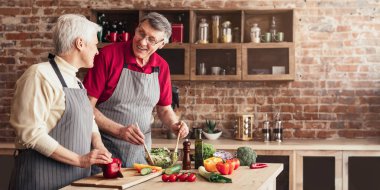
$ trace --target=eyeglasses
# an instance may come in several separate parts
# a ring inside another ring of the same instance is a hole
[[[141,39],[139,40],[143,40],[146,39],[146,41],[149,45],[153,46],[163,41],[164,41],[164,39],[157,41],[154,37],[150,36],[147,36],[145,32],[142,27],[138,26],[140,27],[136,28],[136,32],[137,36]]]

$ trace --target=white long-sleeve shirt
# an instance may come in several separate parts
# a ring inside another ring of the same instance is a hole
[[[23,75],[19,78],[16,84],[16,88],[12,104],[10,122],[16,133],[16,140],[15,144],[18,149],[32,148],[46,156],[50,156],[60,144],[48,134],[57,124],[64,112],[65,108],[65,96],[62,85],[49,62],[44,62],[42,63],[36,64],[27,69]],[[56,55],[55,60],[61,72],[66,83],[69,88],[79,88],[78,83],[79,80],[76,76],[78,69],[68,63],[63,59],[57,56]],[[98,127],[93,119],[93,124],[92,131],[99,133]]]

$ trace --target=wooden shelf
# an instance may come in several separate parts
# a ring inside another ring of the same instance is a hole
[[[184,26],[184,43],[172,43],[166,44],[164,48],[157,51],[168,62],[170,67],[172,80],[211,81],[283,81],[294,80],[295,76],[294,38],[295,22],[294,10],[290,9],[258,10],[210,10],[206,9],[196,10],[190,10],[172,9],[135,10],[93,10],[94,14],[91,18],[97,21],[99,16],[104,13],[112,19],[118,20],[126,18],[131,19],[128,26],[131,31],[132,37],[136,23],[143,15],[153,11],[163,14],[172,23],[182,22]],[[218,43],[198,44],[198,26],[201,18],[206,18],[209,25],[209,42],[212,42],[211,36],[212,32],[212,15],[217,15],[221,16],[220,24],[227,20],[232,23],[231,28],[233,32],[234,26],[239,28],[237,40],[240,43]],[[250,29],[254,23],[257,23],[261,29],[261,34],[269,31],[272,16],[276,18],[277,32],[284,32],[284,42],[259,43],[255,44],[250,42]],[[226,70],[226,75],[211,75],[210,68],[218,66]],[[205,75],[198,75],[197,68],[201,62],[205,62],[208,73]],[[284,70],[283,74],[273,74],[273,71]],[[108,44],[103,42],[98,45],[99,49]]]

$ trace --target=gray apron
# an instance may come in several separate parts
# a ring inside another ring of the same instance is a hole
[[[140,129],[145,136],[145,142],[149,150],[151,147],[151,130],[150,125],[153,109],[158,102],[160,95],[160,88],[158,79],[159,71],[159,67],[152,67],[153,71],[151,74],[147,74],[133,71],[128,69],[128,66],[124,58],[124,67],[115,90],[112,95],[108,100],[97,105],[97,108],[107,117],[116,122],[125,126],[132,124],[138,123]],[[142,145],[134,145],[128,142],[119,139],[101,132],[102,139],[104,144],[114,157],[120,158],[122,161],[122,167],[133,167],[133,163],[141,163],[146,164],[144,149]],[[97,172],[93,170],[93,174]]]
[[[9,189],[23,190],[26,189],[40,190],[49,189],[58,189],[68,185],[72,182],[79,179],[90,176],[91,168],[80,168],[59,162],[51,158],[47,157],[32,149],[26,149],[24,150],[18,150],[18,154],[15,158],[15,166],[12,173]],[[78,80],[78,84],[82,89],[68,88],[54,60],[54,56],[49,54],[49,61],[61,82],[63,86],[63,90],[65,94],[65,110],[62,117],[54,128],[48,133],[51,137],[58,141],[60,145],[80,155],[83,155],[89,153],[91,148],[91,140],[93,117],[93,112],[92,107],[88,100],[87,94],[85,89],[83,89],[82,85]]]

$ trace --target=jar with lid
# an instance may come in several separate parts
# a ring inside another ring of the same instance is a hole
[[[220,34],[220,17],[219,15],[216,15],[212,16],[212,43],[217,43],[219,42]]]
[[[198,34],[199,40],[198,38],[198,43],[205,44],[207,44],[209,42],[208,39],[208,32],[209,24],[208,24],[206,19],[204,18],[202,18],[200,24],[199,22]]]
[[[276,19],[274,15],[272,18],[270,29],[269,31],[271,34],[271,41],[275,41],[275,37],[277,33],[277,28]]]
[[[232,36],[231,23],[230,21],[226,21],[222,23],[222,30],[221,35],[222,43],[231,43],[232,41]]]
[[[251,42],[258,43],[260,43],[260,33],[261,29],[259,28],[257,23],[254,23],[254,24],[251,29],[250,38],[251,36]]]

